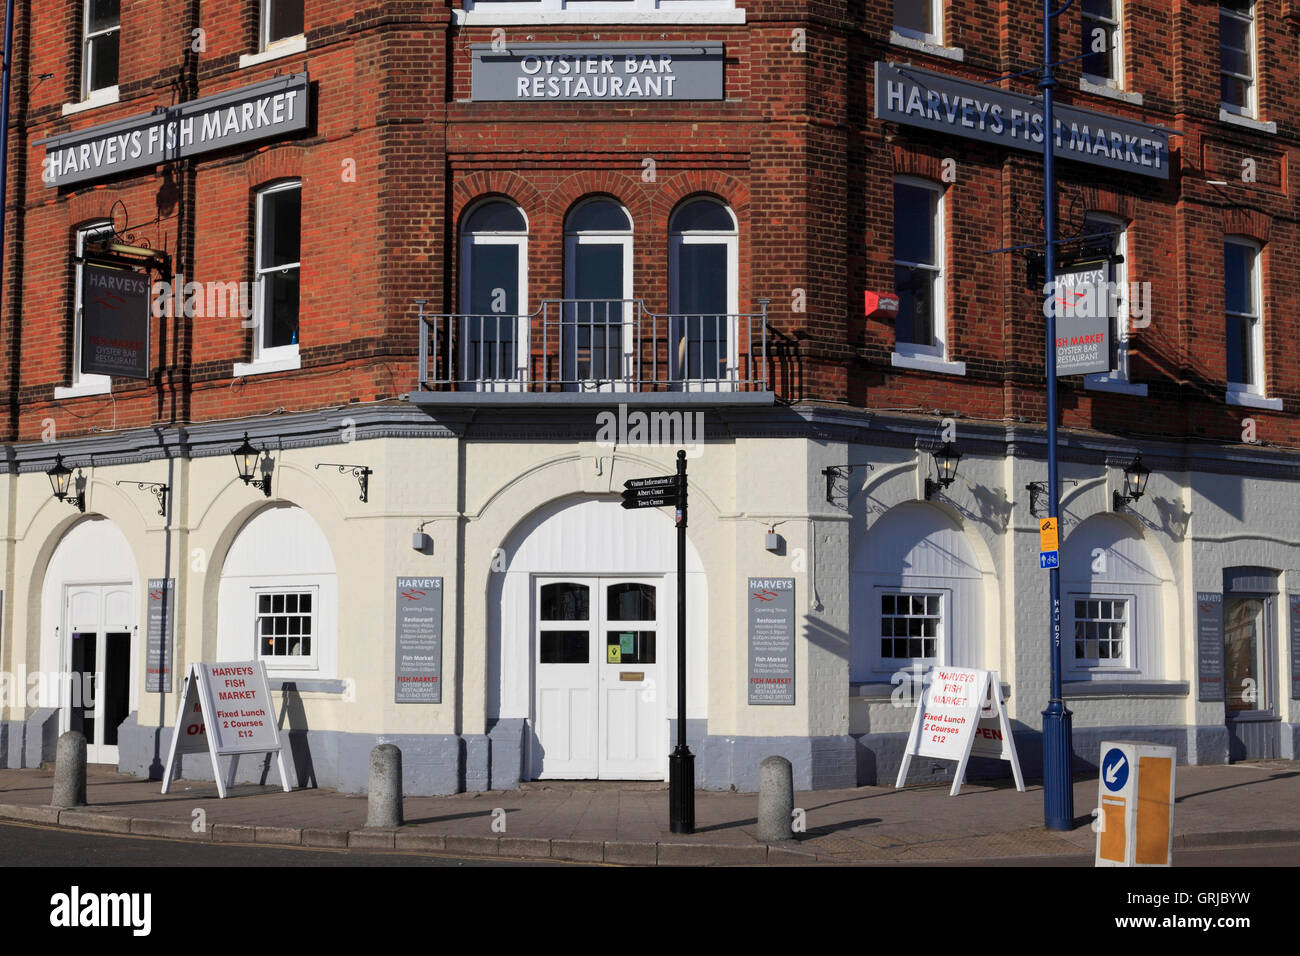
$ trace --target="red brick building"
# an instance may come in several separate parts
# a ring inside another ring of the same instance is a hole
[[[759,756],[785,752],[804,787],[875,781],[893,774],[910,719],[895,690],[935,662],[999,671],[1029,765],[1046,693],[1046,578],[1033,563],[1037,508],[1027,484],[1045,480],[1041,151],[1010,111],[1036,93],[1040,6],[1034,2],[741,0],[416,0],[359,5],[301,1],[87,3],[17,5],[0,325],[8,513],[0,661],[13,673],[81,672],[122,643],[115,696],[90,718],[93,755],[145,773],[172,723],[169,670],[197,660],[264,659],[290,713],[297,776],[353,787],[376,735],[402,739],[428,791],[505,786],[537,776],[661,777],[671,722],[674,576],[649,512],[624,515],[611,497],[623,479],[670,469],[673,447],[622,427],[638,412],[705,428],[693,469],[692,646],[688,728],[706,786],[752,786]],[[1294,752],[1300,516],[1290,502],[1299,394],[1287,307],[1295,280],[1294,197],[1288,187],[1300,25],[1288,0],[1204,4],[1089,0],[1060,17],[1058,103],[1093,117],[1058,168],[1062,266],[1125,290],[1105,316],[1107,371],[1061,378],[1066,685],[1081,760],[1117,733],[1173,744],[1188,761]],[[435,700],[403,697],[401,615],[390,603],[394,577],[443,581]],[[760,699],[743,597],[752,578],[794,581],[787,699]],[[81,717],[55,692],[6,708],[8,761],[21,764]],[[153,283],[147,336],[113,326],[101,269],[147,271]],[[148,590],[175,579],[175,645],[147,637]],[[85,484],[84,512],[51,498],[45,474],[59,454]],[[631,619],[630,698],[598,645]],[[247,434],[264,456],[243,482],[226,456]],[[1136,456],[1153,472],[1143,498],[1116,500]],[[956,480],[930,490],[945,441],[962,451]],[[863,313],[870,294],[897,293],[902,308]],[[640,600],[632,618],[615,615],[616,594]],[[139,482],[167,488],[155,510]]]

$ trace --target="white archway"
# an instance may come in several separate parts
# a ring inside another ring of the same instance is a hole
[[[335,678],[338,666],[338,583],[335,563],[327,538],[315,520],[304,509],[289,503],[275,503],[257,512],[238,530],[222,565],[218,597],[216,660],[264,660],[269,677]]]
[[[959,524],[941,509],[925,502],[904,502],[880,517],[859,541],[850,568],[851,681],[886,681],[901,668],[941,663],[956,666],[981,666],[984,651],[984,600],[981,569],[974,548]]]
[[[28,687],[35,690],[36,706],[60,708],[59,732],[77,728],[87,734],[89,763],[117,763],[117,724],[138,707],[140,577],[137,562],[126,537],[112,520],[93,514],[71,526],[59,540],[46,567],[41,590],[41,609],[39,675]]]
[[[1062,599],[1061,617],[1063,674],[1078,679],[1122,679],[1126,678],[1161,679],[1164,675],[1162,579],[1155,559],[1141,532],[1117,515],[1101,513],[1089,517],[1070,532],[1063,543],[1061,583]]]
[[[654,668],[634,664],[635,672],[647,675],[637,687],[638,693],[656,703],[654,732],[665,745],[656,749],[661,757],[667,753],[668,719],[675,715],[670,703],[676,699],[676,535],[671,516],[656,509],[624,510],[616,498],[572,497],[552,501],[524,518],[504,542],[487,590],[488,651],[487,702],[488,719],[525,719],[530,729],[529,738],[536,745],[538,645],[535,625],[538,581],[572,579],[585,582],[639,579],[655,587],[657,611],[656,639],[657,650]],[[707,634],[708,618],[706,577],[699,554],[687,539],[687,591],[688,633],[694,637],[689,650],[688,720],[707,717]],[[530,745],[525,774],[532,778],[542,772],[535,747]],[[665,756],[655,773],[666,776]]]

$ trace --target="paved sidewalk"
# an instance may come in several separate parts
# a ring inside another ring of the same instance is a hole
[[[160,784],[91,767],[86,808],[60,811],[50,808],[53,770],[0,770],[0,817],[112,832],[219,841],[403,850],[647,865],[869,863],[995,859],[1091,852],[1095,838],[1086,819],[1098,797],[1095,777],[1075,782],[1076,830],[1065,834],[1042,829],[1042,786],[1032,784],[1023,795],[1008,784],[964,786],[961,795],[949,798],[947,785],[909,788],[872,787],[796,793],[795,805],[806,812],[807,830],[792,841],[769,847],[756,838],[757,794],[698,791],[695,835],[669,833],[667,787],[609,783],[534,783],[521,790],[405,798],[406,826],[398,830],[366,830],[366,797],[321,789],[284,793],[277,787],[238,785],[221,801],[212,782],[178,780],[168,795],[160,794]],[[1300,761],[1270,761],[1226,766],[1178,767],[1174,848],[1300,842]],[[493,830],[493,818],[505,818],[505,833]],[[194,832],[198,809],[206,827]]]

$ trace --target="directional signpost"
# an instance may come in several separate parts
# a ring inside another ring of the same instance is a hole
[[[693,833],[695,828],[694,785],[694,758],[686,743],[686,557],[687,489],[686,455],[683,449],[677,453],[677,474],[629,480],[625,482],[621,505],[626,509],[673,506],[676,510],[677,546],[677,746],[670,755],[670,830],[674,833]]]
[[[675,475],[628,480],[624,484],[625,489],[622,493],[622,508],[629,509],[652,507],[676,506],[679,493],[679,477]]]

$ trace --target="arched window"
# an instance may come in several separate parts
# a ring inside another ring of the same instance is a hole
[[[1114,515],[1101,514],[1090,517],[1067,534],[1061,554],[1062,628],[1062,656],[1064,674],[1074,679],[1162,678],[1162,578],[1154,569],[1155,561],[1140,533]]]
[[[902,670],[920,674],[933,665],[977,666],[983,652],[982,575],[975,553],[963,530],[950,517],[929,504],[914,502],[900,505],[878,519],[855,547],[851,571],[850,612],[851,646],[850,681],[886,681]]]
[[[526,343],[528,226],[522,210],[507,201],[492,199],[478,204],[465,216],[462,227],[461,270],[461,300],[463,319],[462,379],[484,387],[494,382],[515,382],[523,377]]]
[[[570,212],[565,222],[565,298],[562,366],[565,383],[571,387],[617,387],[626,380],[631,358],[632,334],[631,323],[633,226],[630,215],[621,204],[604,196],[583,201]]]
[[[696,382],[719,382],[733,379],[736,366],[736,334],[738,253],[736,220],[725,205],[711,198],[697,197],[686,201],[677,208],[670,219],[670,311],[675,318],[671,336],[677,347],[673,356],[673,379]]]
[[[218,632],[217,651],[219,660],[262,659],[270,677],[297,676],[332,678],[337,674],[338,579],[328,539],[312,517],[301,508],[285,504],[265,507],[246,522],[235,538],[222,566],[218,602]]]

